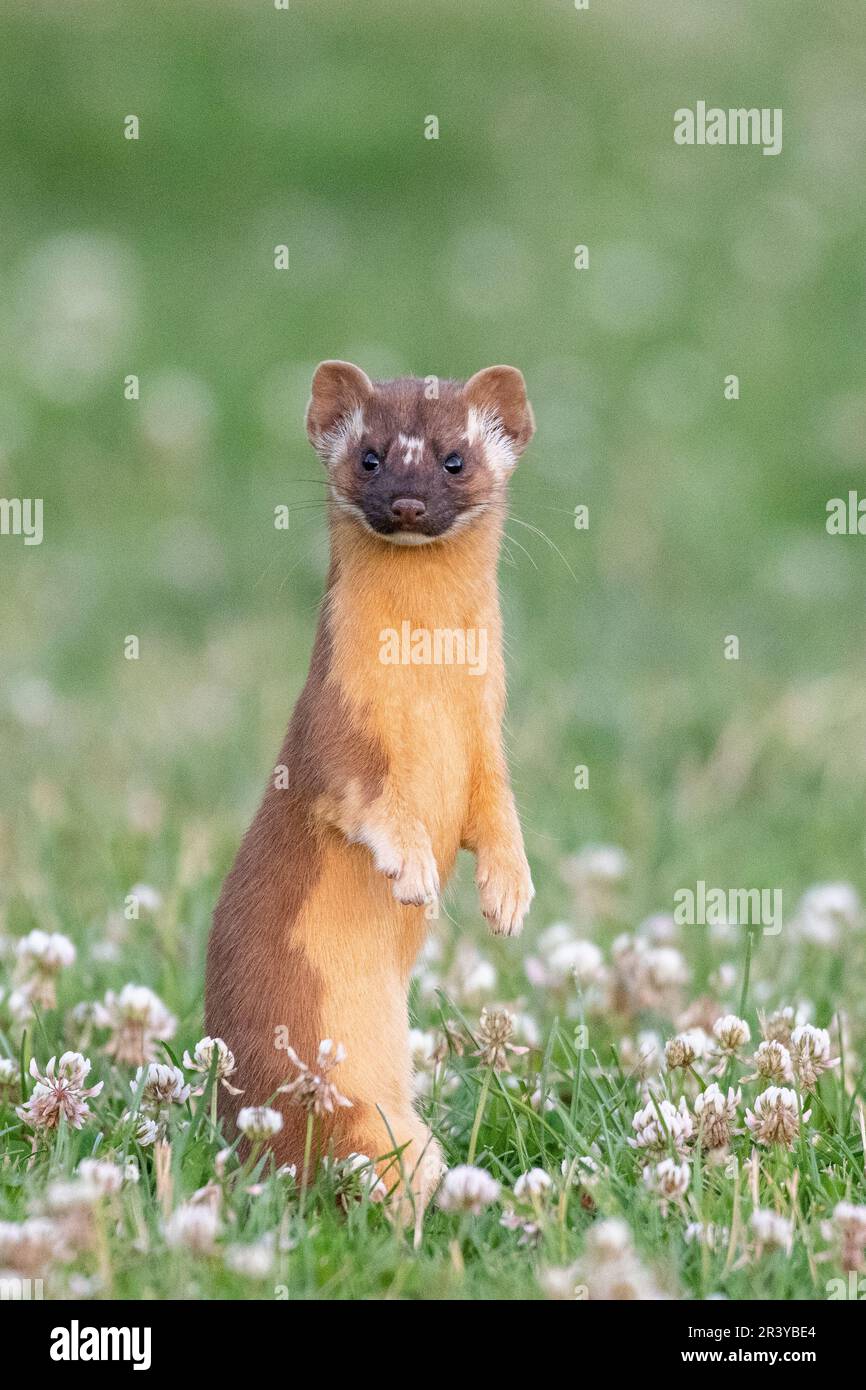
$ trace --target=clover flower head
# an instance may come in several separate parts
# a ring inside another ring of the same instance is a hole
[[[520,1202],[528,1202],[533,1204],[543,1199],[553,1188],[553,1182],[549,1174],[543,1169],[535,1167],[520,1175],[514,1185],[514,1198]]]
[[[98,1006],[97,1022],[99,1026],[110,1029],[111,1035],[105,1047],[106,1053],[120,1063],[142,1066],[154,1059],[158,1042],[171,1040],[176,1030],[177,1022],[156,994],[146,986],[127,983],[118,993],[107,991],[103,1005]]]
[[[653,1166],[648,1165],[643,1168],[643,1179],[649,1190],[660,1199],[662,1215],[666,1215],[668,1207],[671,1203],[677,1203],[682,1201],[688,1189],[691,1176],[690,1164],[686,1161],[679,1162],[669,1157],[660,1161]]]
[[[760,1078],[778,1085],[790,1084],[793,1080],[793,1071],[791,1055],[787,1046],[779,1040],[763,1040],[757,1048],[752,1061],[755,1072],[742,1080],[752,1081]]]
[[[498,1072],[509,1071],[508,1053],[520,1055],[528,1052],[529,1048],[511,1042],[515,1027],[515,1017],[505,1008],[489,1009],[485,1007],[482,1011],[477,1032],[477,1039],[480,1045],[474,1054],[480,1058],[482,1065],[489,1067]]]
[[[756,1208],[752,1213],[750,1219],[750,1226],[755,1236],[759,1255],[764,1249],[781,1250],[790,1253],[793,1240],[793,1225],[792,1221],[769,1209]]]
[[[65,1052],[57,1062],[56,1056],[50,1059],[44,1073],[40,1072],[35,1058],[31,1059],[29,1071],[37,1083],[28,1101],[17,1109],[18,1117],[35,1129],[50,1130],[58,1127],[62,1118],[70,1128],[80,1129],[91,1114],[87,1101],[102,1091],[104,1082],[86,1088],[84,1083],[91,1069],[91,1062],[78,1052]]]
[[[164,1233],[166,1244],[172,1249],[182,1249],[201,1256],[213,1254],[220,1225],[218,1213],[212,1203],[188,1201],[177,1207],[171,1214],[165,1224]]]
[[[739,1106],[742,1100],[742,1090],[730,1087],[726,1096],[721,1090],[718,1084],[713,1082],[697,1096],[694,1102],[694,1112],[697,1120],[700,1142],[708,1149],[722,1149],[727,1146],[732,1135],[741,1131],[734,1128]]]
[[[279,1112],[269,1106],[243,1107],[237,1117],[237,1129],[249,1140],[256,1143],[265,1142],[275,1137],[283,1129],[283,1117]]]
[[[642,1109],[636,1112],[631,1125],[635,1131],[635,1138],[629,1138],[627,1142],[632,1148],[663,1154],[671,1142],[677,1153],[682,1154],[694,1135],[694,1121],[683,1096],[677,1105],[666,1098],[659,1101],[652,1100]]]
[[[145,1066],[138,1066],[134,1080],[130,1081],[130,1088],[134,1096],[138,1094],[141,1087],[140,1108],[145,1114],[154,1115],[163,1114],[172,1104],[185,1104],[190,1094],[190,1089],[180,1069],[172,1065],[152,1062]]]
[[[766,1145],[776,1144],[791,1149],[799,1135],[801,1122],[806,1123],[811,1115],[811,1110],[803,1112],[795,1090],[786,1087],[770,1086],[756,1097],[753,1110],[746,1109],[746,1124],[758,1143]]]
[[[790,1051],[794,1072],[802,1090],[813,1090],[819,1077],[827,1070],[839,1065],[841,1058],[831,1056],[832,1049],[829,1031],[808,1024],[804,1024],[795,1028],[791,1034]]]
[[[701,1039],[699,1034],[695,1031],[681,1033],[668,1040],[665,1046],[665,1061],[669,1070],[688,1069],[701,1055]]]
[[[713,1031],[721,1053],[732,1056],[745,1046],[751,1039],[751,1033],[748,1023],[734,1014],[728,1014],[717,1019],[713,1026]]]
[[[350,1108],[353,1102],[343,1095],[329,1078],[329,1073],[346,1058],[346,1048],[341,1044],[326,1038],[320,1042],[315,1067],[311,1068],[301,1060],[293,1048],[286,1048],[287,1056],[299,1073],[294,1080],[278,1088],[279,1092],[288,1096],[290,1103],[295,1104],[318,1117],[332,1113],[339,1108]]]
[[[438,1194],[438,1204],[443,1211],[468,1213],[476,1215],[499,1198],[500,1184],[483,1169],[470,1165],[459,1165],[447,1171]]]
[[[236,1064],[234,1055],[222,1039],[206,1036],[196,1043],[192,1057],[188,1051],[184,1051],[183,1064],[188,1070],[199,1073],[205,1078],[210,1076],[216,1057],[215,1070],[215,1081],[233,1095],[240,1095],[244,1092],[230,1083],[228,1078],[233,1075],[236,1069]],[[200,1096],[204,1091],[206,1082],[204,1081],[192,1093]]]
[[[762,1019],[762,1033],[765,1040],[769,1042],[776,1041],[782,1043],[785,1047],[789,1047],[793,1030],[796,1025],[796,1013],[794,1008],[790,1006],[783,1006]]]

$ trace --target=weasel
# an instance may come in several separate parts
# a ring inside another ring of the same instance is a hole
[[[435,904],[461,846],[475,852],[481,908],[495,934],[518,933],[534,893],[500,739],[505,693],[497,571],[509,476],[535,429],[523,377],[515,367],[491,366],[462,382],[442,381],[429,399],[431,378],[374,382],[354,364],[326,360],[314,372],[306,430],[328,473],[331,561],[308,678],[295,710],[278,760],[285,773],[270,784],[222,889],[207,952],[206,1027],[235,1053],[241,1098],[219,1090],[224,1115],[234,1119],[240,1106],[270,1103],[283,1110],[284,1126],[272,1143],[278,1163],[302,1163],[306,1115],[274,1092],[296,1074],[277,1038],[284,1036],[301,1060],[314,1068],[321,1039],[344,1044],[346,1055],[328,1076],[352,1103],[315,1124],[316,1155],[369,1154],[385,1178],[422,1212],[442,1174],[439,1146],[413,1109],[407,1002],[408,979]],[[460,634],[484,634],[484,662],[460,662]]]

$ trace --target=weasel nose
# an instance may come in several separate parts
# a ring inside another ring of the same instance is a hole
[[[403,524],[416,524],[426,512],[426,505],[422,500],[415,498],[397,498],[391,502],[391,510],[393,517]]]

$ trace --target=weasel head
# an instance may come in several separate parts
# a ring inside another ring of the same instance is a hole
[[[331,494],[337,507],[374,535],[393,543],[408,545],[445,540],[503,501],[508,478],[534,432],[534,419],[521,372],[510,366],[492,366],[477,373],[466,382],[411,378],[374,382],[358,367],[342,361],[325,361],[315,371],[306,418],[308,437],[328,469]]]

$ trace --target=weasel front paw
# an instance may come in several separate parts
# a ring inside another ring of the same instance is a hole
[[[393,894],[398,901],[407,905],[424,906],[437,902],[440,890],[438,870],[428,833],[422,824],[409,821],[400,827],[404,835],[397,836],[388,825],[372,823],[365,827],[359,839],[371,848],[375,868],[393,882]]]
[[[495,850],[487,851],[479,850],[476,877],[482,911],[494,934],[512,936],[519,933],[535,892],[528,863],[522,851],[509,855]]]
[[[427,848],[406,848],[403,853],[400,868],[396,873],[390,873],[386,876],[393,878],[393,894],[398,901],[407,905],[424,906],[432,904],[438,900],[440,889],[437,865],[431,849]]]

